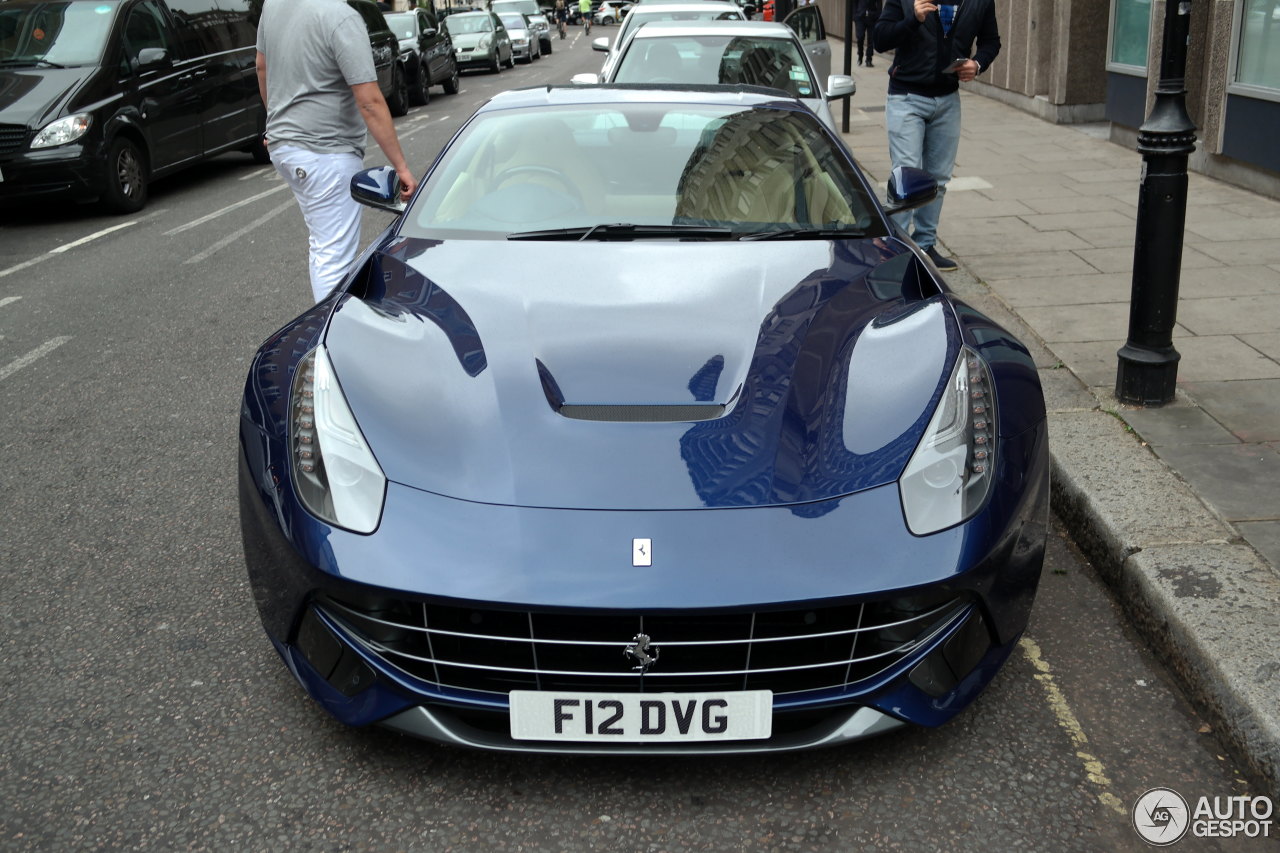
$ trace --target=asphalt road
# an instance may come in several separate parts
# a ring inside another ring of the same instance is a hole
[[[940,730],[909,730],[837,750],[763,758],[616,760],[489,755],[444,748],[383,732],[343,729],[303,696],[265,640],[242,565],[235,495],[236,417],[248,358],[267,334],[309,305],[303,224],[282,182],[243,155],[230,155],[155,186],[150,207],[122,219],[62,204],[0,211],[0,621],[0,849],[491,850],[1146,850],[1130,825],[1129,808],[1149,787],[1168,786],[1187,796],[1231,796],[1250,789],[1209,728],[1196,717],[1058,530],[1027,638],[991,689],[961,718]],[[396,123],[419,173],[475,105],[501,88],[566,81],[573,72],[597,69],[601,57],[576,33],[539,62],[497,75],[467,74],[459,96],[441,96]],[[1193,850],[1271,850],[1272,840],[1185,840]],[[388,218],[370,211],[365,234],[370,239]]]

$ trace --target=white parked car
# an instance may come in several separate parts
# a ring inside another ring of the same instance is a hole
[[[615,38],[601,37],[593,40],[592,49],[607,52],[601,75],[607,76],[623,44],[634,31],[644,24],[661,21],[672,21],[688,23],[700,23],[725,20],[747,20],[739,4],[714,0],[701,0],[701,2],[659,3],[647,3],[634,6],[624,19]]]
[[[651,22],[635,30],[620,50],[618,58],[607,75],[576,74],[571,82],[582,84],[609,83],[692,84],[744,85],[777,89],[801,101],[833,130],[837,128],[827,101],[854,94],[857,84],[847,75],[828,75],[824,88],[810,58],[795,31],[783,23],[748,21],[722,21],[706,23]]]
[[[611,25],[624,19],[632,8],[633,3],[623,3],[612,0],[605,0],[597,9],[593,16],[593,23],[604,25]]]

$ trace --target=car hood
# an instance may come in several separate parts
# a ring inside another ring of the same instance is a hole
[[[908,248],[891,239],[849,241],[689,242],[543,242],[437,241],[397,238],[371,257],[364,298],[349,295],[334,309],[325,343],[351,409],[389,480],[468,501],[528,507],[650,510],[785,505],[823,501],[897,480],[921,436],[960,348],[953,310],[943,297],[907,298],[923,270]]]
[[[74,67],[70,68],[0,68],[0,124],[22,125],[36,130],[59,116],[64,105],[96,69],[92,67]]]
[[[486,33],[467,33],[451,37],[455,49],[472,49],[476,47],[483,37],[495,35],[491,32]]]

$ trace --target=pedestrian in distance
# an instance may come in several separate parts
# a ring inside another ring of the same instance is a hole
[[[892,165],[920,168],[930,173],[940,186],[937,198],[928,205],[894,216],[898,225],[907,231],[940,271],[957,270],[955,261],[940,254],[936,248],[937,232],[947,184],[952,176],[962,127],[959,83],[971,81],[996,59],[1001,45],[993,0],[960,0],[936,3],[930,0],[887,0],[873,31],[876,51],[896,51],[888,73],[886,123]]]
[[[874,51],[874,35],[872,31],[881,11],[881,0],[855,0],[854,7],[854,19],[859,66],[873,67],[872,59]]]
[[[361,15],[341,0],[266,0],[258,27],[256,65],[260,94],[267,110],[266,139],[273,165],[293,191],[309,231],[309,274],[313,297],[319,302],[344,280],[359,252],[361,207],[350,195],[350,178],[363,167],[367,129],[398,175],[404,197],[408,197],[416,187],[378,83],[366,28]]]

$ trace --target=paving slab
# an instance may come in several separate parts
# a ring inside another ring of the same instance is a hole
[[[1244,442],[1265,442],[1280,441],[1280,380],[1239,380],[1237,381],[1184,383],[1182,387],[1204,408]]]

